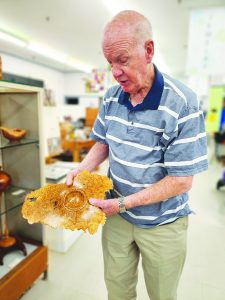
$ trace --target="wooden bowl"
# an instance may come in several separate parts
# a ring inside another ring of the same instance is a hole
[[[12,129],[4,127],[0,127],[1,130],[4,137],[10,141],[18,141],[24,137],[26,135],[27,131],[23,129],[18,128],[14,128]]]

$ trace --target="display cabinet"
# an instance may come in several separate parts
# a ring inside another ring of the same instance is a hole
[[[21,212],[22,205],[26,194],[30,191],[38,188],[44,184],[44,178],[43,174],[44,166],[44,159],[41,140],[43,140],[41,127],[42,123],[40,120],[41,114],[42,89],[0,81],[0,126],[11,130],[17,128],[26,130],[26,135],[20,140],[12,141],[0,134],[0,164],[2,174],[6,174],[9,179],[8,185],[1,189],[0,194],[1,205],[0,210],[1,223],[0,240],[0,299],[9,300],[18,299],[32,284],[43,272],[46,279],[48,262],[47,255],[47,248],[44,244],[43,231],[42,225],[38,224],[29,225],[22,217]],[[5,242],[10,237],[9,243]],[[3,186],[0,177],[0,185]]]

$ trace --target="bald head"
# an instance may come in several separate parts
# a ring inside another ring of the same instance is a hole
[[[115,16],[113,18],[106,26],[104,31],[103,42],[103,44],[105,39],[107,39],[108,40],[118,36],[118,35],[123,34],[129,36],[129,37],[134,39],[137,43],[141,42],[145,42],[152,39],[152,28],[150,23],[146,17],[139,13],[135,11],[130,10],[126,10],[119,13]]]

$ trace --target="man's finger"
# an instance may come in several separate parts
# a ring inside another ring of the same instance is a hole
[[[96,198],[90,198],[89,201],[89,203],[93,205],[101,208],[105,207],[105,201],[94,199]]]
[[[71,186],[73,182],[73,174],[69,173],[68,175],[67,173],[66,184],[66,185]]]
[[[71,186],[73,184],[73,180],[74,178],[78,173],[78,171],[76,170],[73,171],[67,174],[66,184],[69,186]]]

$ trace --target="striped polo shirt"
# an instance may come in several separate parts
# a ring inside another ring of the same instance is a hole
[[[167,176],[190,176],[205,170],[208,166],[206,137],[203,113],[200,109],[196,94],[182,83],[162,73],[155,67],[155,78],[152,86],[142,103],[133,107],[129,99],[129,94],[123,91],[119,85],[114,86],[106,92],[102,105],[90,137],[109,146],[109,175],[113,182],[116,195],[128,196],[152,185]],[[135,207],[120,215],[126,220],[140,227],[147,228],[173,222],[178,218],[192,213],[188,203],[188,194],[184,193],[158,203]],[[111,197],[115,198],[115,192],[112,192]]]

